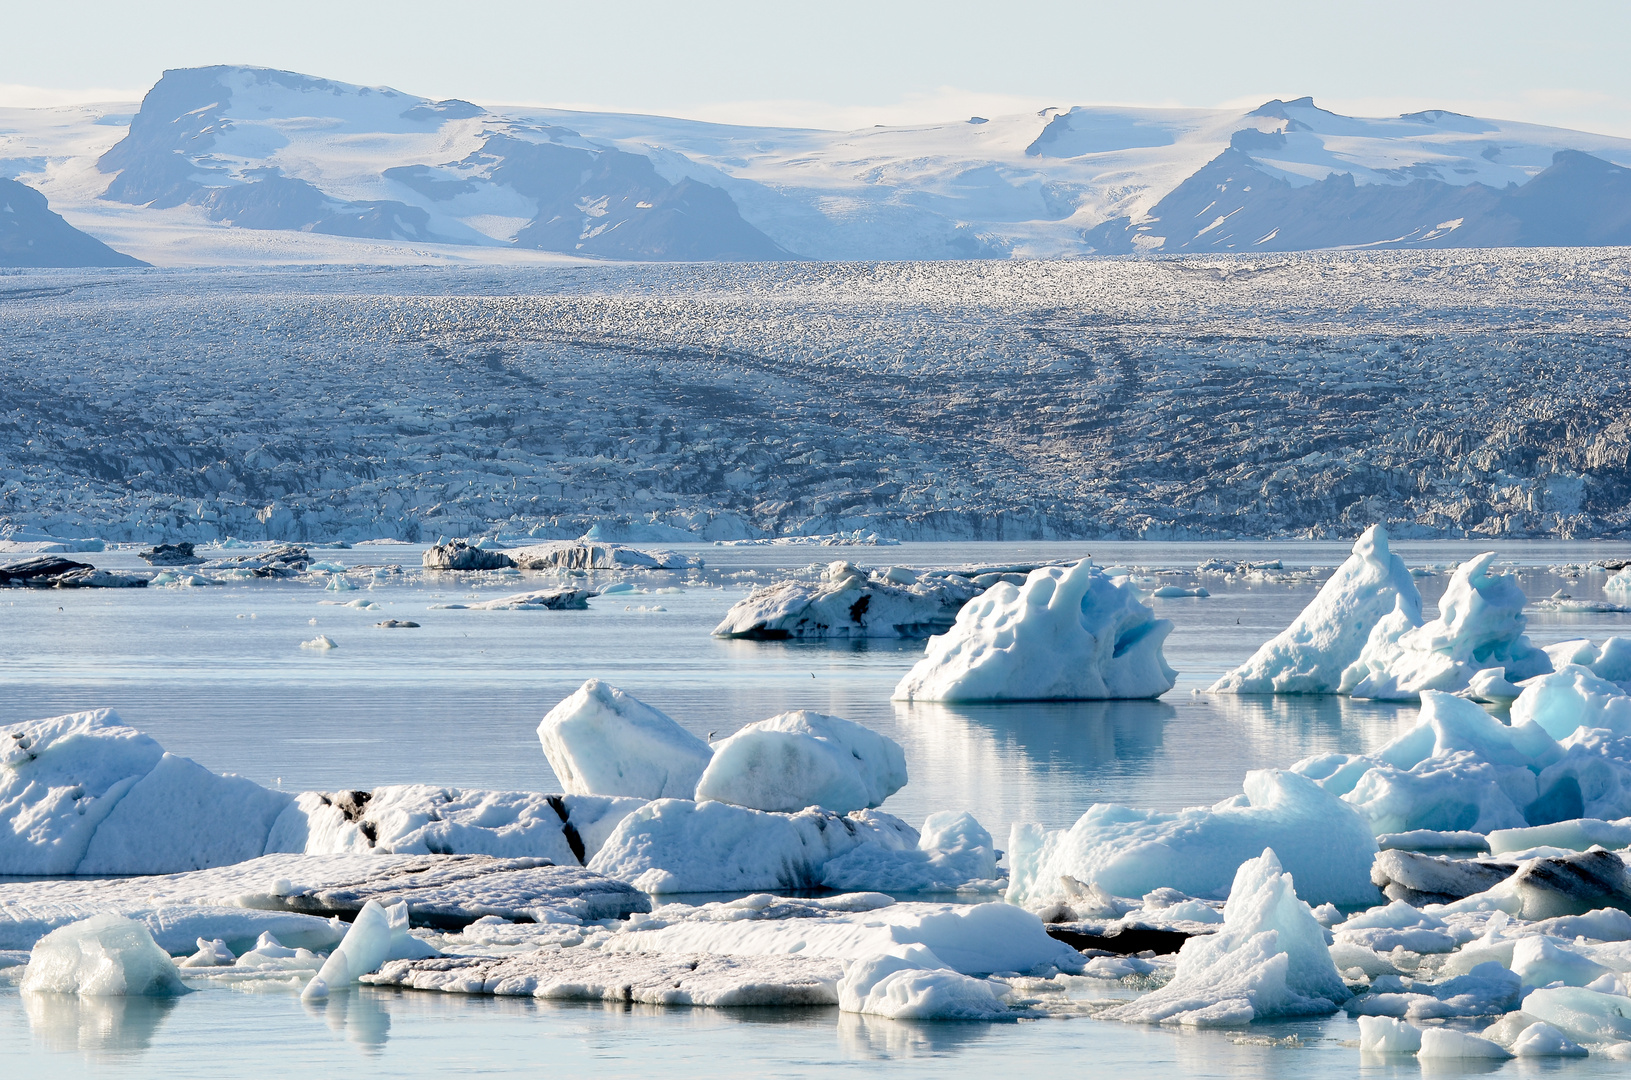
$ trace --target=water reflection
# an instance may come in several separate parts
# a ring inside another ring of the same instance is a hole
[[[379,994],[355,989],[336,991],[324,1001],[302,1003],[309,1015],[324,1022],[330,1030],[371,1053],[376,1052],[387,1043],[391,1027],[391,1019],[386,1003]]]
[[[158,1029],[176,1007],[179,999],[172,997],[84,997],[74,994],[23,992],[21,998],[30,1029],[35,1040],[50,1051],[61,1053],[80,1052],[93,1059],[116,1057],[148,1050]]]
[[[897,1020],[852,1013],[838,1013],[837,1040],[841,1052],[846,1058],[868,1060],[899,1060],[952,1054],[971,1047],[991,1034],[993,1025],[983,1023],[958,1023]]]

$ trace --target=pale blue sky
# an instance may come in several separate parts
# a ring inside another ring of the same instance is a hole
[[[1631,136],[1631,3],[1624,0],[1426,0],[1341,3],[1172,0],[1106,3],[828,2],[804,4],[710,0],[609,3],[285,0],[257,4],[0,0],[0,104],[35,104],[139,96],[167,67],[246,62],[439,97],[456,96],[483,102],[598,107],[726,120],[857,126],[1095,103],[1212,106],[1310,94],[1327,107],[1372,116],[1434,106]]]

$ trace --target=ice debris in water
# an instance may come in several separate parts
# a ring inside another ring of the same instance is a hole
[[[867,571],[845,561],[833,561],[823,571],[818,581],[790,580],[757,589],[734,605],[713,632],[714,636],[773,640],[845,638],[922,638],[947,630],[964,604],[980,593],[982,587],[966,576],[943,571],[919,573],[900,566]]]
[[[20,987],[25,991],[63,993],[77,993],[84,996],[168,996],[187,992],[168,953],[158,947],[146,926],[123,916],[103,914],[59,928],[40,939],[34,946]]]
[[[748,725],[713,746],[713,755],[695,787],[696,800],[716,800],[759,810],[793,812],[813,805],[841,813],[877,806],[908,782],[905,753],[896,741],[846,719],[800,710]]]
[[[237,958],[223,939],[207,940],[203,938],[196,939],[197,951],[179,962],[181,968],[209,968],[231,966],[235,964]]]
[[[435,955],[434,951],[408,934],[409,914],[406,902],[394,904],[387,908],[375,900],[368,900],[357,914],[344,938],[303,991],[302,999],[319,1000],[325,998],[333,991],[355,983],[364,975],[377,971],[386,960],[415,958]]]
[[[844,977],[838,984],[839,1006],[842,1011],[875,1015],[898,1019],[937,1020],[990,1020],[1008,1011],[988,980],[975,978],[955,972],[924,945],[903,945],[873,957],[846,963]]]
[[[1066,896],[1063,878],[1096,884],[1116,896],[1139,896],[1166,886],[1199,897],[1224,895],[1242,863],[1269,846],[1311,902],[1353,905],[1374,903],[1378,892],[1369,875],[1377,847],[1373,833],[1354,808],[1302,775],[1282,770],[1256,770],[1246,775],[1243,795],[1216,804],[1168,813],[1108,804],[1094,804],[1070,829],[1050,831],[1035,825],[1015,824],[1008,847],[1011,902],[1034,906]]]
[[[546,714],[537,731],[545,755],[566,793],[632,796],[646,799],[691,798],[713,754],[709,746],[663,713],[628,694],[597,679],[590,679]]]
[[[1388,1054],[1415,1054],[1421,1047],[1421,1030],[1402,1020],[1381,1016],[1359,1016],[1358,1023],[1360,1034],[1360,1050],[1365,1053]]]
[[[330,650],[336,648],[337,644],[331,639],[325,635],[320,634],[314,639],[300,643],[300,647],[305,649],[322,650]]]
[[[1491,573],[1496,553],[1486,552],[1458,566],[1439,604],[1439,618],[1422,624],[1419,603],[1412,605],[1400,598],[1394,609],[1373,628],[1358,659],[1343,673],[1338,691],[1356,697],[1414,701],[1424,690],[1458,691],[1467,688],[1474,675],[1489,669],[1502,669],[1509,684],[1552,670],[1549,656],[1529,643],[1523,611],[1527,601],[1514,576]]]
[[[1432,1027],[1421,1031],[1420,1037],[1421,1043],[1418,1058],[1465,1059],[1507,1059],[1513,1056],[1510,1052],[1496,1043],[1484,1038],[1454,1029],[1438,1027]]]
[[[1403,560],[1389,551],[1389,535],[1381,525],[1371,525],[1355,543],[1351,554],[1286,630],[1264,644],[1245,663],[1213,684],[1210,691],[1246,694],[1335,694],[1345,669],[1358,659],[1373,628],[1396,607],[1420,622],[1420,595]]]
[[[929,640],[925,655],[899,683],[892,694],[895,700],[947,701],[1070,699],[1135,699],[1156,697],[1171,689],[1178,675],[1166,662],[1161,647],[1173,623],[1156,617],[1134,586],[1124,579],[1114,580],[1085,559],[1069,567],[1044,567],[1031,572],[1021,587],[1001,581],[963,607],[950,630]]]
[[[1214,934],[1190,938],[1179,951],[1175,975],[1166,986],[1100,1015],[1130,1022],[1158,1022],[1202,1026],[1228,1026],[1271,1017],[1317,1015],[1333,1012],[1351,996],[1333,963],[1325,941],[1325,931],[1298,895],[1271,848],[1238,866],[1224,911],[1224,926]]]

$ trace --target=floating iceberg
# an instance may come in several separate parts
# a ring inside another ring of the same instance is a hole
[[[1100,1014],[1106,1018],[1134,1022],[1158,1022],[1202,1026],[1229,1026],[1272,1017],[1318,1015],[1333,1012],[1351,996],[1330,957],[1324,930],[1294,889],[1291,875],[1284,872],[1272,849],[1238,866],[1225,907],[1223,927],[1215,934],[1190,938],[1179,951],[1175,975],[1167,985],[1140,998]]]
[[[1022,587],[1001,581],[962,608],[949,632],[929,639],[925,656],[898,684],[892,696],[897,700],[944,701],[1154,698],[1172,688],[1178,675],[1166,664],[1161,647],[1173,623],[1156,617],[1129,581],[1112,579],[1085,559],[1069,567],[1044,567],[1030,573]]]
[[[664,550],[645,550],[626,547],[618,544],[584,540],[578,541],[551,542],[512,549],[505,553],[508,564],[523,569],[636,570],[681,570],[702,567],[702,559]]]
[[[1534,722],[1556,740],[1566,739],[1580,727],[1609,729],[1614,735],[1631,735],[1631,695],[1617,683],[1600,677],[1587,667],[1570,664],[1528,681],[1510,709],[1513,724]]]
[[[893,638],[924,638],[950,629],[960,609],[983,589],[967,577],[946,572],[920,573],[896,566],[866,572],[843,560],[829,563],[818,581],[787,581],[759,589],[733,606],[713,632],[714,636],[770,640],[880,637]]]
[[[1603,589],[1607,593],[1631,594],[1631,564],[1620,569],[1604,582]]]
[[[841,813],[875,807],[908,783],[905,755],[898,743],[850,720],[799,710],[748,725],[713,747],[713,755],[695,786],[696,800],[714,800],[759,810],[792,812],[814,805]]]
[[[1425,690],[1455,691],[1467,688],[1474,676],[1489,669],[1503,669],[1506,682],[1513,683],[1551,671],[1551,661],[1544,651],[1533,647],[1524,633],[1526,621],[1523,611],[1527,601],[1514,576],[1490,573],[1496,554],[1488,551],[1458,566],[1440,602],[1440,617],[1422,625],[1419,607],[1399,598],[1393,611],[1374,626],[1358,659],[1344,671],[1338,691],[1356,697],[1414,701]]]
[[[433,545],[422,553],[422,564],[425,569],[439,571],[474,571],[509,568],[515,565],[506,553],[470,544],[463,540],[456,539],[447,543]]]
[[[1593,645],[1588,639],[1574,639],[1543,647],[1556,671],[1573,664],[1585,667],[1595,676],[1616,683],[1631,683],[1631,637],[1611,636],[1600,646]]]
[[[168,954],[157,946],[145,925],[117,915],[103,914],[56,929],[39,940],[34,946],[21,986],[25,992],[76,993],[85,996],[165,996],[187,993]]]
[[[587,610],[588,600],[598,595],[595,590],[572,588],[553,588],[513,594],[487,601],[474,603],[447,603],[430,605],[431,609],[510,610]]]
[[[376,972],[387,959],[422,958],[436,953],[409,935],[410,910],[404,901],[386,907],[371,898],[356,914],[344,937],[303,991],[302,998],[308,1000],[326,998],[330,992],[357,982],[365,975]]]
[[[629,796],[645,799],[691,798],[713,755],[709,746],[661,712],[618,689],[593,678],[553,708],[539,725],[538,734],[545,755],[566,793]]]
[[[1001,1016],[1008,1010],[987,980],[974,978],[954,971],[923,945],[904,945],[867,959],[849,962],[837,989],[840,1008],[846,1012],[876,1015],[896,1019],[935,1020],[990,1020]]]
[[[1114,896],[1140,896],[1166,886],[1196,897],[1220,897],[1228,891],[1239,867],[1269,846],[1297,884],[1298,893],[1313,902],[1348,906],[1373,903],[1378,894],[1369,874],[1377,849],[1373,833],[1355,809],[1305,777],[1289,771],[1261,770],[1247,773],[1244,795],[1213,805],[1166,813],[1106,804],[1095,804],[1069,830],[1047,831],[1036,825],[1015,825],[1009,844],[1010,880],[1009,901],[1034,907],[1069,897],[1066,880],[1095,885]]]
[[[953,846],[947,851],[923,848],[919,834],[899,818],[868,809],[841,815],[814,806],[792,814],[762,812],[713,801],[697,802],[667,799],[651,802],[623,818],[589,864],[590,869],[655,894],[814,888],[828,885],[828,871],[848,889],[949,890],[990,877],[995,855],[981,848],[980,838],[989,839],[975,822],[946,823],[930,837]]]
[[[1349,557],[1287,629],[1260,647],[1247,662],[1212,685],[1210,691],[1247,694],[1329,694],[1337,692],[1344,670],[1358,660],[1373,629],[1390,613],[1399,610],[1415,625],[1421,622],[1421,600],[1409,570],[1400,558],[1390,552],[1388,534],[1381,525],[1372,525],[1359,537]]]

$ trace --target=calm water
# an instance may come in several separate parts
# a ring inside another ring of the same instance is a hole
[[[1015,820],[1067,825],[1095,800],[1172,809],[1236,795],[1244,772],[1322,752],[1367,750],[1411,724],[1415,709],[1343,700],[1231,699],[1192,695],[1291,621],[1318,586],[1205,582],[1211,598],[1152,601],[1176,626],[1165,651],[1181,682],[1162,702],[949,707],[892,705],[888,693],[921,652],[921,643],[826,645],[716,641],[707,633],[747,587],[729,575],[843,558],[870,564],[991,564],[1092,554],[1099,563],[1190,569],[1205,558],[1282,559],[1288,568],[1337,565],[1347,544],[1152,544],[916,544],[887,548],[697,548],[709,567],[679,593],[602,596],[586,612],[495,612],[428,608],[532,587],[523,578],[477,588],[435,579],[335,594],[308,583],[270,582],[195,589],[0,592],[0,620],[9,646],[0,662],[0,722],[104,706],[204,765],[289,789],[359,787],[396,782],[557,791],[534,734],[539,717],[587,677],[602,677],[664,710],[694,732],[722,734],[789,708],[814,708],[870,724],[905,746],[912,782],[884,807],[916,823],[934,809],[971,809],[1002,843]],[[1223,1034],[1148,1030],[1081,1020],[1002,1025],[901,1024],[817,1011],[739,1013],[559,1006],[368,990],[312,1012],[290,996],[211,989],[172,1004],[106,1003],[26,1015],[14,989],[0,995],[0,1049],[8,1075],[53,1075],[72,1069],[128,1075],[349,1073],[407,1075],[462,1072],[629,1076],[659,1068],[684,1076],[922,1074],[995,1069],[1017,1057],[1041,1076],[1080,1071],[1088,1055],[1109,1074],[1212,1076],[1388,1075],[1418,1065],[1360,1064],[1350,1020],[1251,1029],[1253,1036],[1300,1034],[1301,1050],[1240,1043]],[[1510,543],[1497,545],[1533,599],[1558,591],[1598,600],[1605,575],[1559,576],[1549,566],[1631,556],[1631,544]],[[1536,643],[1631,632],[1631,615],[1531,613]],[[1489,544],[1396,543],[1412,567],[1452,564]],[[338,563],[418,562],[418,547],[321,552]],[[128,552],[78,557],[107,566],[142,566]],[[1443,573],[1417,580],[1431,607],[1448,578]],[[327,653],[297,647],[320,632],[340,645]],[[382,618],[414,619],[421,629],[376,630]],[[360,598],[381,605],[369,612],[321,604]],[[1549,1072],[1554,1066],[1509,1063],[1504,1072]],[[1603,1070],[1593,1062],[1564,1066],[1571,1076]]]

